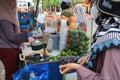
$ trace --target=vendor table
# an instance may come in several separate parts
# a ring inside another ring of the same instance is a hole
[[[28,61],[22,60],[20,57],[20,61],[21,59],[25,64],[25,66],[29,64],[37,64],[35,65],[47,64],[49,69],[49,73],[48,77],[49,75],[49,80],[62,80],[63,76],[60,74],[59,69],[59,61],[48,61],[50,62],[47,61],[43,62],[45,61],[41,62]],[[26,56],[31,54],[34,53],[38,53],[39,52],[40,54],[40,50],[36,51],[34,51],[31,49],[32,48],[27,46],[28,44],[29,43],[25,44],[25,49],[22,50],[22,55]],[[56,56],[57,55],[61,52],[59,51],[52,51],[54,52],[50,53],[50,55]],[[23,65],[23,67],[24,67],[24,66]]]
[[[72,79],[77,80],[76,77],[77,79],[76,74],[77,73],[73,73],[76,71],[74,71],[71,73],[65,74],[64,76],[60,74],[59,69],[59,61],[51,61],[47,62],[49,61],[45,62],[41,62],[27,61],[23,60],[25,64],[25,66],[29,64],[37,64],[35,65],[47,64],[49,69],[49,73],[48,77],[49,75],[49,80],[74,80]],[[22,49],[22,55],[26,56],[29,55],[33,54],[34,53],[40,53],[41,50],[34,51],[30,48],[32,47],[28,47],[29,43],[25,43],[25,49]],[[54,50],[50,53],[48,54],[55,56],[59,54],[60,52],[61,51]]]

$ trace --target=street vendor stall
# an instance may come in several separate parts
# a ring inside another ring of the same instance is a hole
[[[79,58],[88,52],[89,52],[89,37],[85,35],[87,34],[85,32],[75,29],[75,20],[74,16],[69,17],[71,18],[67,18],[64,16],[59,16],[52,15],[50,14],[45,16],[45,21],[41,22],[42,21],[37,21],[38,5],[40,0],[37,0],[36,11],[33,20],[33,28],[34,28],[31,32],[31,34],[28,34],[30,39],[28,43],[24,43],[25,47],[25,49],[22,49],[22,51],[20,55],[19,54],[21,65],[22,65],[18,71],[13,75],[13,79],[16,80],[23,80],[27,79],[32,80],[61,80],[63,79],[63,75],[60,74],[59,69],[59,65],[61,64],[65,64],[69,62],[74,62],[76,63]],[[48,42],[51,38],[52,42]],[[40,33],[42,34],[38,36],[36,36]],[[53,49],[50,51],[49,47]],[[39,28],[36,28],[36,26],[39,26]],[[38,32],[39,30],[40,32]],[[65,32],[66,30],[66,34]]]
[[[44,80],[42,79],[47,80],[62,80],[62,76],[59,72],[58,65],[59,67],[59,63],[57,61],[53,62],[50,62],[48,58],[47,59],[47,54],[46,50],[47,44],[45,41],[45,37],[44,33],[45,27],[44,23],[39,23],[40,28],[38,29],[41,29],[42,35],[41,33],[41,38],[40,36],[36,36],[34,33],[38,34],[39,33],[35,33],[39,30],[35,27],[38,26],[37,21],[37,17],[38,5],[40,0],[37,0],[36,11],[34,16],[33,17],[33,28],[34,28],[31,33],[31,36],[29,33],[30,38],[29,38],[31,41],[27,43],[24,43],[25,47],[25,49],[22,49],[20,56],[21,65],[23,65],[19,68],[21,69],[19,70],[13,75],[13,79],[16,80],[26,80],[30,79],[29,80],[34,78],[36,75],[36,80],[42,80],[40,79]],[[29,71],[23,70],[25,69],[27,68],[25,67],[29,67]],[[36,69],[39,69],[39,71],[36,71]],[[44,68],[46,70],[46,72],[44,72]],[[45,74],[42,78],[42,73],[43,75],[45,73]],[[28,18],[31,16],[27,16]],[[19,19],[21,17],[20,15]],[[30,52],[25,52],[28,51]],[[28,72],[31,71],[33,72]],[[29,22],[28,24],[30,24]],[[22,29],[24,29],[23,27]],[[41,67],[45,67],[43,68]],[[53,69],[54,67],[54,71]],[[49,71],[49,75],[48,73]],[[39,79],[38,77],[39,75]],[[42,53],[44,54],[41,54]],[[30,66],[31,65],[33,66]],[[22,72],[23,71],[25,72]]]

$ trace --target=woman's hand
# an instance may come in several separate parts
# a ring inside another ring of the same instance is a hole
[[[29,33],[35,28],[31,27],[28,29],[24,29],[24,32],[25,30],[28,34]]]
[[[69,64],[61,65],[59,67],[60,73],[63,74],[64,74],[73,70],[76,70],[79,66],[79,64],[73,63],[67,63]]]
[[[88,58],[88,56],[87,56],[80,58],[78,61],[78,62],[82,67],[84,65]]]

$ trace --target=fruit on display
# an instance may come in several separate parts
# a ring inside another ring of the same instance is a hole
[[[75,24],[76,23],[72,22],[71,23],[69,26],[69,30],[74,29],[75,28]]]
[[[52,56],[50,55],[47,57],[51,60],[55,60],[53,61],[59,60],[62,58],[60,57],[67,56],[71,56],[80,57],[85,54],[89,52],[90,44],[90,39],[86,34],[85,32],[80,30],[74,29],[72,30],[70,30],[68,34],[69,34],[68,37],[69,41],[68,45],[70,46],[68,46],[62,50],[60,54],[56,56]]]
[[[76,28],[74,27],[76,26],[75,23],[75,17],[74,16],[70,16],[69,18],[65,16],[61,15],[59,19],[58,17],[58,24],[60,27],[61,19],[65,19],[67,22],[67,29],[68,31]]]
[[[68,19],[72,22],[75,22],[75,18],[76,17],[72,16]]]
[[[67,22],[69,19],[68,17],[62,15],[61,18],[62,19],[66,19]]]

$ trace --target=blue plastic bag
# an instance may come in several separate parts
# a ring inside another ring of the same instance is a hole
[[[48,64],[43,64],[37,65],[31,64],[29,65],[28,65],[19,70],[14,74],[13,75],[13,80],[49,80],[49,71]]]

